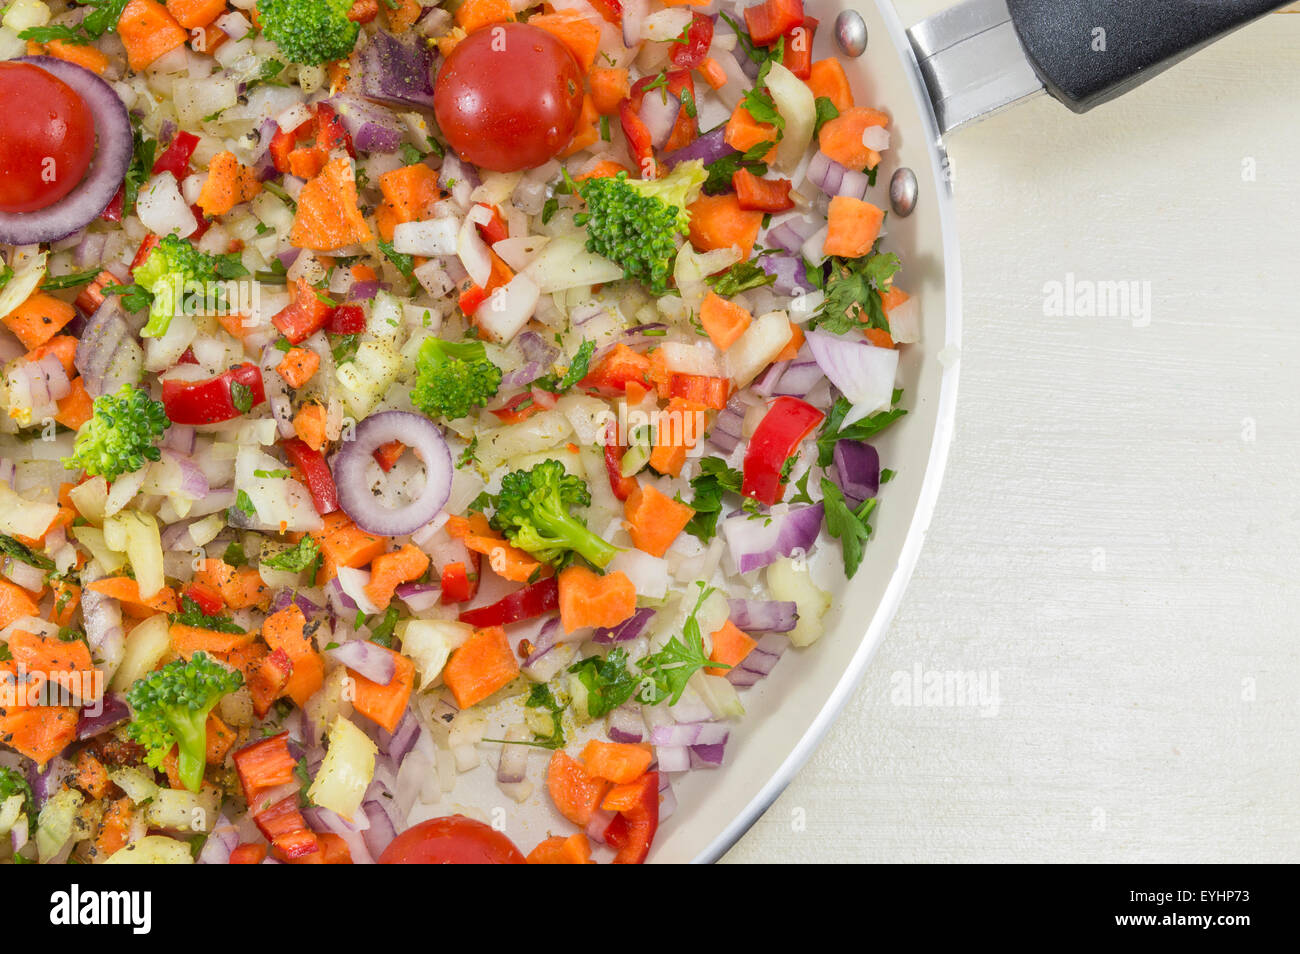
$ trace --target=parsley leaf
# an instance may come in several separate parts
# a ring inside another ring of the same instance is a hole
[[[551,734],[546,736],[534,732],[534,744],[540,747],[554,749],[563,748],[566,743],[561,717],[566,706],[558,702],[547,684],[541,683],[534,686],[524,704],[528,709],[544,709],[549,711],[553,727]]]
[[[410,282],[411,294],[416,294],[418,283],[413,274],[414,260],[413,256],[397,252],[392,243],[379,240],[378,245],[379,249],[393,266]]]
[[[842,423],[852,406],[849,400],[841,396],[834,403],[816,439],[818,465],[824,468],[832,463],[835,444],[841,440],[867,441],[884,430],[907,413],[905,409],[896,406],[903,393],[901,389],[895,389],[891,403],[895,406],[888,410],[876,412],[842,429]]]
[[[392,648],[394,631],[400,615],[397,606],[390,606],[385,613],[381,621],[371,630],[370,641],[386,648]]]
[[[825,123],[839,116],[839,110],[828,97],[817,97],[815,101],[816,116],[814,134],[814,139]]]
[[[256,516],[256,509],[250,497],[243,489],[237,491],[234,507],[250,517]]]
[[[821,481],[826,529],[831,536],[840,540],[843,556],[846,579],[851,579],[856,573],[861,563],[865,546],[873,532],[868,519],[877,504],[877,498],[868,498],[856,510],[849,507],[839,488],[830,479],[823,477]]]
[[[595,341],[584,339],[564,375],[558,378],[553,374],[546,375],[534,381],[534,386],[555,394],[564,394],[588,374],[591,359],[596,349]]]
[[[743,476],[740,472],[729,467],[720,457],[704,457],[699,462],[700,473],[689,481],[695,496],[690,505],[696,512],[684,529],[705,544],[716,535],[716,526],[722,507],[722,498],[725,491],[740,493]]]
[[[869,327],[890,331],[879,292],[889,287],[895,274],[901,269],[901,263],[895,254],[873,252],[859,259],[832,258],[830,272],[825,284],[826,299],[810,321],[811,327],[839,335],[858,329],[865,323]]]
[[[315,539],[309,535],[305,535],[295,546],[263,560],[262,564],[268,568],[284,570],[290,572],[302,572],[310,568],[314,569],[320,559],[320,549]]]
[[[35,552],[9,535],[0,534],[0,554],[23,563],[45,571],[49,571],[55,569],[55,564],[45,556]]]
[[[673,636],[661,650],[640,660],[638,666],[647,671],[654,683],[653,690],[647,685],[638,696],[643,703],[654,705],[667,698],[671,707],[679,701],[691,677],[701,668],[708,667],[731,668],[725,664],[713,662],[704,651],[703,637],[697,615],[706,600],[715,590],[699,582],[700,593],[694,608],[683,625],[682,639]]]
[[[777,276],[768,273],[754,260],[738,262],[721,275],[708,277],[706,281],[711,284],[715,293],[724,298],[732,297],[743,291],[772,284]]]
[[[217,632],[241,635],[246,633],[245,629],[239,626],[228,616],[209,616],[205,614],[195,600],[188,596],[182,596],[181,601],[182,611],[171,615],[170,619],[173,624],[185,625]]]
[[[763,159],[775,143],[766,141],[759,143],[742,153],[733,152],[723,156],[706,165],[707,177],[701,189],[705,194],[712,195],[722,194],[731,190],[734,173],[743,168],[760,177],[766,174],[768,166]]]
[[[575,675],[587,691],[586,709],[590,717],[596,719],[620,706],[631,698],[638,688],[639,679],[627,669],[628,652],[620,647],[616,647],[603,659],[598,655],[587,657],[569,667],[569,672]]]

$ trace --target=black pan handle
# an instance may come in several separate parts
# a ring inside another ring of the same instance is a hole
[[[1277,0],[1006,0],[1016,31],[1031,64],[1051,94],[1077,113],[1086,111],[1137,86],[1224,35],[1288,3]]]

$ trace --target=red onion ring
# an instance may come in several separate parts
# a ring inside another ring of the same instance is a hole
[[[440,430],[429,419],[415,413],[400,411],[387,411],[371,415],[357,425],[354,440],[345,443],[333,460],[333,471],[341,507],[358,526],[367,532],[383,536],[399,536],[412,533],[431,521],[445,505],[450,496],[453,471],[451,454]],[[395,510],[382,505],[371,492],[367,472],[374,451],[381,446],[397,439],[414,451],[424,463],[426,476],[425,485],[417,498],[406,506]]]
[[[114,197],[121,186],[131,161],[134,146],[131,123],[125,107],[110,85],[87,69],[49,56],[25,56],[12,61],[37,66],[66,83],[79,94],[94,117],[97,146],[88,174],[70,194],[47,208],[27,213],[0,213],[0,242],[23,245],[51,242],[67,237],[98,218]]]

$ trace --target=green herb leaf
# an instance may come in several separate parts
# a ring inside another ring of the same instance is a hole
[[[318,564],[321,557],[319,546],[314,538],[306,534],[295,546],[272,556],[262,561],[265,566],[290,572],[302,572],[309,569],[314,569]]]
[[[840,539],[846,578],[851,579],[856,573],[861,563],[865,546],[873,532],[868,519],[877,504],[877,498],[866,499],[857,509],[850,508],[841,491],[830,479],[823,477],[821,481],[826,529],[831,536]]]

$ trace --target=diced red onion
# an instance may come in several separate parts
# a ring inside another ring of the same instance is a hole
[[[560,622],[558,618],[551,618],[546,621],[532,642],[532,650],[524,662],[524,669],[532,666],[555,647],[558,643],[558,637],[560,633]]]
[[[669,818],[676,810],[678,803],[667,774],[661,771],[659,775],[659,795],[660,799],[659,812],[659,819],[661,823]]]
[[[128,720],[131,715],[129,707],[123,697],[116,693],[106,693],[97,704],[98,712],[92,715],[89,709],[83,707],[80,713],[76,731],[78,741],[84,741],[108,731]]]
[[[286,608],[291,604],[296,605],[306,618],[310,618],[321,611],[321,608],[309,600],[294,589],[286,587],[280,590],[272,601],[268,614],[272,615]]]
[[[449,151],[444,158],[439,171],[439,186],[450,192],[453,201],[462,209],[468,209],[471,203],[470,196],[479,183],[477,174],[471,165],[462,161]]]
[[[498,782],[504,784],[515,784],[523,781],[526,775],[528,747],[519,743],[528,741],[532,734],[525,726],[512,726],[507,731],[501,749],[496,776]]]
[[[515,340],[526,360],[545,365],[553,364],[559,354],[558,349],[548,345],[536,331],[526,331],[519,335]]]
[[[41,569],[11,557],[3,558],[1,575],[5,577],[21,588],[36,593],[40,592],[44,588],[45,580],[44,573]]]
[[[359,74],[361,95],[393,106],[431,109],[433,105],[432,55],[423,41],[408,43],[380,29],[372,34],[361,54]]]
[[[644,96],[640,109],[640,117],[650,135],[651,143],[655,149],[661,149],[670,137],[682,106],[680,100],[675,96],[668,94],[666,88],[651,91]]]
[[[722,520],[721,526],[731,554],[736,563],[738,572],[743,573],[758,569],[797,552],[807,553],[817,538],[823,519],[823,505],[819,503],[811,506],[793,508],[783,515],[772,514],[767,520],[752,520],[747,513]]]
[[[333,470],[341,507],[355,523],[365,531],[383,536],[399,536],[412,533],[431,521],[449,500],[453,472],[450,452],[440,430],[428,418],[411,412],[385,411],[365,418],[356,427],[354,440],[345,443],[333,459]],[[397,439],[414,450],[425,465],[425,485],[413,502],[399,509],[386,508],[371,492],[367,473],[376,448]]]
[[[390,110],[377,104],[343,93],[328,100],[337,112],[357,149],[363,152],[386,153],[396,152],[400,147],[406,132],[403,122]]]
[[[395,676],[396,668],[393,654],[385,648],[367,640],[355,639],[326,650],[325,655],[355,671],[371,681],[383,685],[388,685]]]
[[[369,821],[369,827],[362,833],[367,850],[372,857],[378,858],[397,836],[396,828],[383,803],[377,800],[371,800],[364,803],[362,807],[366,817]]]
[[[436,607],[440,597],[440,586],[430,583],[405,583],[398,586],[395,591],[398,598],[402,599],[413,613],[426,612]]]
[[[714,743],[691,746],[689,750],[690,768],[717,768],[721,766],[724,758],[727,737],[725,734],[721,741]]]
[[[314,831],[338,835],[347,844],[353,864],[374,864],[374,859],[364,838],[371,826],[363,806],[362,817],[356,822],[349,822],[331,810],[318,806],[311,806],[303,810],[303,817]]]
[[[745,599],[731,599],[729,603],[729,619],[738,628],[747,633],[772,632],[788,632],[794,629],[797,622],[797,604],[792,601],[780,601]]]
[[[845,169],[836,192],[836,196],[848,197],[861,200],[866,196],[870,186],[870,178],[859,170]]]
[[[655,614],[655,609],[648,607],[643,607],[636,610],[633,615],[623,622],[612,628],[601,628],[596,630],[591,637],[592,641],[604,644],[614,643],[632,640],[638,638]]]
[[[658,746],[655,750],[659,773],[671,773],[688,771],[691,767],[689,749],[681,747]]]
[[[607,734],[612,741],[623,743],[641,743],[645,737],[645,727],[643,719],[636,710],[624,706],[611,711],[607,717]]]
[[[117,296],[110,296],[104,300],[87,322],[77,346],[74,357],[74,365],[81,376],[89,394],[94,398],[103,394],[104,377],[108,370],[115,352],[128,334],[128,328]]]
[[[805,262],[800,254],[778,254],[763,255],[757,262],[764,272],[775,277],[773,288],[778,294],[789,297],[812,292],[814,287],[807,277]]]
[[[849,504],[856,508],[867,499],[875,497],[879,491],[880,477],[880,457],[875,447],[865,442],[849,440],[840,440],[836,444],[832,453],[835,471],[835,481]]]
[[[600,843],[605,843],[605,835],[608,828],[617,816],[614,812],[598,808],[592,815],[585,832],[591,839]]]
[[[195,860],[197,864],[213,864],[218,865],[227,864],[234,850],[238,845],[240,840],[238,830],[222,812],[204,842],[203,846]]]
[[[847,426],[874,412],[890,406],[897,372],[899,355],[897,349],[876,347],[860,340],[855,340],[818,331],[809,331],[805,336],[812,354],[830,380],[853,405],[842,424]]]
[[[621,20],[623,41],[625,48],[634,49],[640,46],[641,40],[642,24],[648,12],[648,0],[623,0]]]
[[[815,360],[803,360],[797,359],[788,363],[778,383],[773,390],[773,396],[786,395],[804,397],[811,391],[814,386],[824,378],[824,373]]]
[[[678,723],[668,726],[658,726],[650,732],[649,741],[657,747],[663,746],[672,747],[714,744],[727,739],[728,731],[724,724],[713,722],[701,722],[697,723]]]
[[[807,178],[824,193],[831,196],[839,195],[841,184],[848,169],[822,152],[818,150],[809,162],[807,170]]]
[[[768,245],[776,247],[793,254],[798,254],[804,243],[810,237],[824,224],[807,216],[794,215],[773,226],[766,234],[766,241]]]
[[[702,135],[686,146],[665,155],[662,160],[669,170],[682,162],[698,158],[706,165],[738,151],[725,142],[725,123]]]

